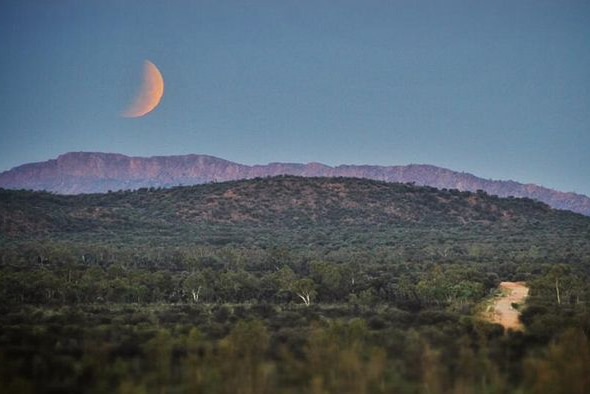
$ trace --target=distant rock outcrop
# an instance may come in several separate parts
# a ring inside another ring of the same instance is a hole
[[[22,165],[0,174],[0,188],[43,190],[61,194],[97,193],[146,187],[168,187],[283,175],[292,175],[310,177],[356,177],[390,182],[413,183],[443,189],[457,189],[463,191],[484,191],[490,195],[524,197],[544,202],[554,208],[568,210],[590,216],[590,197],[578,194],[561,192],[531,184],[523,184],[511,181],[486,180],[467,173],[461,173],[430,165],[384,166],[362,165],[342,165],[333,167],[317,163],[300,164],[294,163],[276,163],[248,166],[205,155],[159,156],[146,158],[140,157],[129,157],[121,154],[76,152],[64,154],[53,160]]]

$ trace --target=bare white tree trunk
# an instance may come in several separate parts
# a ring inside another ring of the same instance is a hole
[[[192,290],[191,291],[193,298],[194,302],[197,303],[199,298],[199,294],[201,289],[201,287],[200,285],[195,293],[195,291],[194,289]]]
[[[297,293],[298,296],[302,299],[306,306],[309,306],[311,302],[310,298],[310,294],[309,292],[306,292],[302,293]]]

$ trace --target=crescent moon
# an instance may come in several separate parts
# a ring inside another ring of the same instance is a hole
[[[144,64],[144,69],[143,80],[140,91],[133,102],[126,111],[122,113],[122,117],[135,118],[143,116],[154,110],[159,104],[164,93],[164,82],[162,74],[152,62],[146,60]]]

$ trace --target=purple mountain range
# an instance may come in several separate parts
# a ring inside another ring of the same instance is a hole
[[[166,187],[284,175],[292,175],[308,177],[352,177],[429,186],[464,191],[483,190],[489,194],[504,197],[526,197],[543,202],[554,208],[570,210],[590,217],[590,198],[579,194],[562,192],[531,184],[523,184],[511,181],[486,180],[467,173],[462,173],[430,165],[381,166],[367,165],[342,165],[333,167],[317,163],[300,164],[294,163],[272,163],[264,165],[244,165],[206,155],[161,156],[155,157],[131,157],[119,154],[76,152],[63,154],[56,159],[22,165],[0,174],[0,187],[8,189],[19,189],[42,190],[62,194],[97,193],[146,187]]]

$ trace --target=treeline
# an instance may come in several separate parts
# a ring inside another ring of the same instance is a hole
[[[543,275],[552,266],[545,264],[518,264],[500,261],[468,262],[437,261],[401,262],[378,254],[372,255],[364,253],[323,255],[310,250],[306,254],[283,247],[269,249],[217,248],[201,247],[164,249],[147,247],[113,248],[99,246],[56,244],[20,244],[17,249],[5,249],[0,256],[0,300],[5,304],[62,305],[89,303],[272,303],[276,304],[297,303],[346,303],[366,305],[390,304],[410,311],[433,305],[444,307],[451,305],[467,310],[497,287],[501,280],[526,280]],[[566,302],[583,294],[568,295],[585,287],[582,279],[564,286],[562,298]],[[589,273],[574,265],[571,275],[583,279]]]
[[[315,303],[372,305],[387,304],[406,310],[419,310],[426,307],[449,307],[467,312],[483,298],[491,294],[502,280],[523,281],[545,284],[534,290],[554,295],[558,304],[579,304],[588,301],[586,278],[590,277],[588,266],[574,260],[559,264],[531,262],[519,263],[491,260],[460,262],[446,260],[400,261],[378,253],[324,254],[309,249],[306,253],[284,247],[261,249],[195,247],[175,248],[139,247],[120,248],[62,243],[28,243],[5,249],[0,253],[0,302],[6,305],[68,305],[92,303],[269,303],[277,304],[302,303],[309,305]]]

